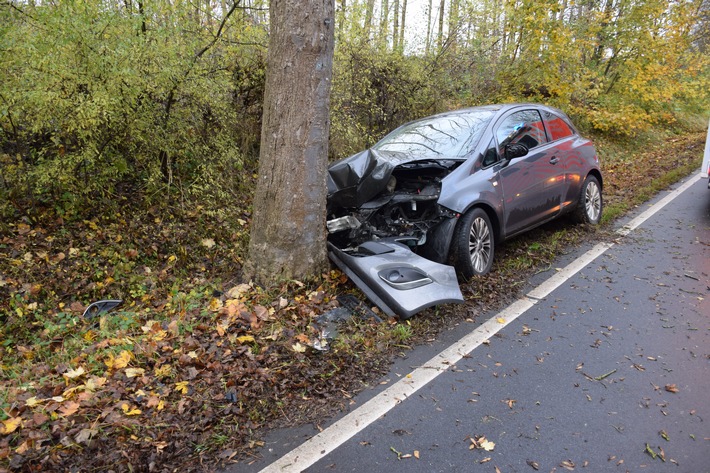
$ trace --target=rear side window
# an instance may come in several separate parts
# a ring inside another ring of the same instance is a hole
[[[524,110],[512,114],[503,120],[496,132],[496,137],[500,146],[502,147],[512,143],[520,143],[524,144],[530,149],[534,148],[547,142],[543,124],[539,113],[535,110]]]
[[[557,115],[546,111],[544,112],[545,121],[551,141],[558,140],[573,135],[574,133],[564,119]]]

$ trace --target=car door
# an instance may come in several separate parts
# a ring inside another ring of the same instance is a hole
[[[589,169],[589,164],[583,153],[587,140],[581,140],[565,119],[550,111],[544,109],[542,113],[548,138],[556,150],[556,154],[560,161],[557,165],[564,168],[565,178],[565,184],[562,201],[562,209],[570,205],[574,205],[579,197],[583,181]]]
[[[501,155],[505,155],[505,147],[510,144],[522,143],[530,149],[525,156],[512,159],[500,171],[500,182],[504,198],[504,227],[506,236],[512,235],[558,215],[560,211],[565,184],[565,172],[563,164],[554,145],[549,143],[539,111],[531,108],[512,112],[500,120],[494,131]]]

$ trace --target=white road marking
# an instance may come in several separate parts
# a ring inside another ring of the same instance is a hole
[[[261,470],[261,473],[302,471],[311,466],[391,410],[398,404],[433,380],[516,319],[557,288],[612,247],[615,243],[600,243],[557,272],[523,297],[516,301],[450,346],[373,398],[268,466]],[[617,231],[622,236],[626,236],[699,180],[701,176],[697,174]]]

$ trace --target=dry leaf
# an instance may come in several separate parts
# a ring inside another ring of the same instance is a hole
[[[76,369],[71,369],[64,373],[62,376],[68,380],[77,378],[85,374],[85,371],[83,367],[80,367]]]
[[[501,317],[499,317],[495,320],[500,324],[505,324],[506,322],[505,318]]]
[[[306,346],[303,345],[299,342],[295,343],[297,344],[292,345],[292,348],[295,352],[300,353],[305,353],[306,350]]]
[[[416,459],[419,459],[420,457],[420,452],[418,450],[414,450],[413,454]]]
[[[91,439],[98,433],[98,429],[82,429],[75,437],[75,441],[78,443],[84,443],[88,445]]]
[[[80,402],[69,401],[62,405],[58,410],[61,415],[65,417],[71,416],[77,412],[80,406]]]
[[[537,462],[530,460],[526,460],[526,463],[535,470],[539,470],[539,465]]]
[[[128,378],[132,378],[140,376],[144,376],[143,375],[145,371],[143,368],[126,368],[125,373]]]
[[[13,417],[15,418],[10,418],[2,421],[0,432],[0,434],[9,434],[15,431],[19,427],[21,426],[22,422],[22,417]]]
[[[182,381],[175,384],[175,391],[181,392],[183,394],[187,394],[188,392],[189,381]]]
[[[251,335],[245,335],[243,336],[237,337],[236,340],[238,342],[241,344],[249,342],[255,342],[255,338]]]
[[[675,384],[669,384],[665,385],[665,390],[672,393],[676,393],[680,391],[679,390]]]
[[[126,403],[125,403],[121,405],[121,407],[123,411],[126,416],[132,416],[141,414],[141,410],[140,410],[136,408],[132,408]]]
[[[560,466],[570,471],[573,471],[575,468],[575,464],[571,461],[568,460],[566,461],[561,462]]]

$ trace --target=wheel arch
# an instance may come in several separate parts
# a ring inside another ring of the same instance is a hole
[[[502,230],[502,226],[498,215],[493,206],[486,202],[480,201],[479,202],[475,202],[468,206],[462,214],[470,211],[476,208],[481,208],[487,215],[492,225],[494,230],[493,234],[495,239],[496,244],[500,243],[504,238],[505,236]]]

